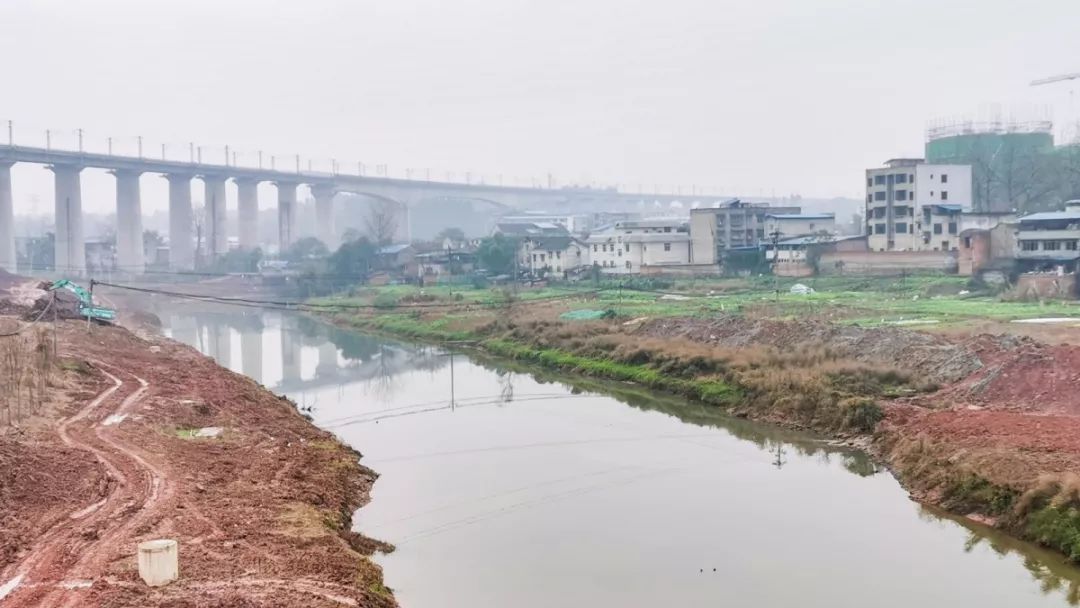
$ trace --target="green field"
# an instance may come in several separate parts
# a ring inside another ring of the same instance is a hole
[[[621,317],[703,316],[720,313],[747,314],[773,318],[823,318],[836,322],[863,325],[897,324],[904,325],[954,324],[983,319],[1003,321],[1049,317],[1080,317],[1080,305],[1074,301],[1024,302],[1010,301],[972,285],[965,277],[928,275],[884,278],[848,277],[828,277],[801,279],[763,277],[656,282],[638,278],[621,281],[584,282],[572,285],[514,289],[434,286],[421,288],[407,285],[356,288],[350,294],[316,299],[310,303],[320,306],[362,307],[390,313],[426,310],[456,314],[468,309],[495,309],[513,303],[557,302],[568,310],[582,309],[611,310]],[[789,292],[796,282],[814,288],[814,293],[802,295]]]

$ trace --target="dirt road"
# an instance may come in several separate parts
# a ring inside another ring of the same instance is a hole
[[[99,483],[89,490],[80,488],[60,516],[52,517],[32,539],[0,535],[0,542],[13,543],[0,553],[13,556],[0,573],[0,598],[5,606],[395,606],[391,593],[381,583],[381,571],[365,556],[383,545],[349,532],[349,517],[364,502],[375,475],[358,464],[358,456],[301,417],[292,405],[186,347],[161,338],[141,339],[121,328],[96,326],[90,334],[80,322],[62,322],[59,334],[63,361],[80,362],[67,395],[70,402],[62,417],[41,422],[33,437],[21,439],[26,446],[53,446],[94,461]],[[137,543],[156,538],[176,538],[180,544],[180,580],[159,590],[146,587],[138,577],[135,558]],[[47,511],[33,506],[35,494],[29,490],[7,501],[31,515]],[[46,475],[41,483],[52,485],[53,479]]]

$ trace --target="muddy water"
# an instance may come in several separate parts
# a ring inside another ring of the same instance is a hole
[[[859,452],[832,448],[816,438],[725,417],[714,409],[611,385],[540,375],[482,359],[335,330],[305,319],[273,313],[190,313],[162,315],[167,332],[309,408],[315,421],[364,453],[364,463],[381,473],[371,504],[357,512],[356,527],[364,533],[397,544],[397,552],[377,558],[403,606],[413,608],[654,606],[841,607],[1033,607],[1077,605],[1080,573],[1056,556],[974,525],[944,517],[912,503],[894,479]]]

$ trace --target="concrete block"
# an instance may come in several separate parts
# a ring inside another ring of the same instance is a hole
[[[178,560],[178,544],[176,540],[164,539],[140,543],[138,547],[138,568],[140,577],[149,586],[154,587],[163,586],[177,579],[179,575]]]

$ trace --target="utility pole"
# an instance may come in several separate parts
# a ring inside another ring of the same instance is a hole
[[[777,270],[779,260],[778,253],[778,244],[782,234],[777,227],[770,235],[772,238],[772,253],[773,257],[771,266],[774,282],[774,300],[778,305],[779,299],[779,290]]]

